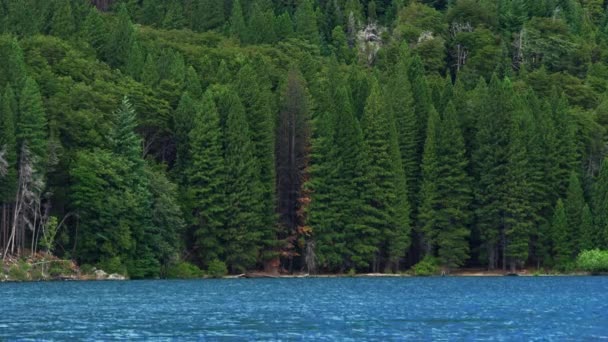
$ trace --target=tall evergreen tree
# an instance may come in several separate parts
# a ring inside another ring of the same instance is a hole
[[[553,251],[555,263],[558,266],[563,266],[567,263],[572,260],[570,256],[571,252],[571,245],[569,239],[569,232],[566,214],[563,202],[560,198],[556,205],[554,215],[553,214],[552,227]]]
[[[38,166],[44,165],[47,149],[47,122],[42,99],[37,83],[31,78],[27,78],[24,86],[19,97],[19,105],[17,125],[17,144],[19,151],[25,144],[35,158]],[[44,172],[44,170],[38,169],[37,172]]]
[[[201,32],[207,30],[216,29],[222,26],[225,20],[225,10],[223,1],[211,0],[201,0],[196,2],[194,8],[192,16],[192,22],[191,24],[192,30]]]
[[[74,17],[72,12],[71,1],[54,1],[53,6],[53,15],[51,21],[50,28],[51,34],[55,35],[64,39],[68,38],[74,33],[75,29]]]
[[[296,36],[303,39],[308,41],[313,44],[318,45],[320,40],[319,33],[317,25],[317,20],[313,1],[309,0],[304,0],[299,3],[294,17],[295,23],[295,30]]]
[[[237,39],[242,42],[244,42],[247,35],[247,29],[243,15],[243,11],[239,0],[235,0],[232,5],[230,20],[230,32],[231,36]]]
[[[211,92],[207,91],[203,97],[201,105],[196,107],[192,122],[192,129],[189,134],[189,154],[191,158],[186,171],[187,177],[187,191],[188,207],[192,214],[197,251],[200,258],[205,265],[214,260],[219,260],[225,258],[223,245],[225,236],[224,232],[226,221],[226,183],[224,159],[222,149],[222,138],[219,114],[215,105]]]
[[[265,77],[258,75],[250,63],[241,68],[236,77],[236,90],[245,108],[253,146],[254,155],[258,163],[260,184],[263,196],[262,203],[265,213],[263,220],[263,225],[268,228],[276,226],[277,195],[276,190],[277,179],[275,153],[276,132],[275,127],[276,118],[273,112],[273,98],[270,81]],[[289,98],[298,105],[294,109],[299,112],[295,114],[298,118],[299,124],[305,126],[298,126],[299,134],[301,139],[305,134],[308,116],[306,98]],[[276,234],[268,234],[264,236],[266,246],[272,246],[276,238]],[[294,93],[290,93],[291,96],[306,96],[306,88],[300,88]],[[307,142],[298,141],[300,148]],[[306,87],[302,83],[293,86]],[[305,157],[299,154],[299,158]],[[280,208],[278,213],[282,214]]]
[[[418,228],[422,238],[422,243],[425,255],[433,255],[437,241],[437,219],[436,212],[439,199],[437,189],[438,171],[439,163],[437,154],[438,142],[438,135],[440,120],[438,113],[431,107],[430,115],[427,121],[427,130],[421,167],[422,175],[422,183],[420,187],[418,217]]]
[[[387,110],[383,102],[383,98],[380,93],[380,86],[374,81],[367,102],[362,122],[363,131],[367,149],[366,154],[369,158],[369,164],[365,176],[369,184],[369,189],[364,194],[369,197],[364,198],[369,209],[366,213],[367,225],[377,231],[382,236],[381,245],[377,246],[380,251],[384,250],[387,255],[379,255],[379,260],[385,259],[391,270],[397,264],[400,258],[404,256],[405,251],[409,244],[399,241],[408,238],[409,228],[409,207],[406,199],[398,197],[407,193],[398,192],[398,186],[406,184],[397,182],[398,177],[403,177],[402,168],[399,157],[395,160],[395,152],[398,148],[392,115]],[[399,243],[399,248],[391,247],[394,243]],[[396,162],[399,167],[394,167]]]
[[[3,158],[6,163],[7,173],[2,177],[0,177],[0,203],[5,204],[13,202],[15,197],[15,193],[17,186],[17,148],[15,116],[16,106],[16,102],[14,94],[11,87],[7,86],[2,97],[0,112],[0,149],[3,153]]]
[[[585,203],[583,191],[578,176],[573,170],[570,175],[568,188],[564,204],[566,214],[569,236],[568,240],[571,244],[570,249],[571,257],[574,257],[578,254],[580,242],[583,236],[582,228],[583,210]]]
[[[222,96],[227,113],[225,120],[224,149],[226,172],[226,199],[228,203],[227,218],[225,234],[225,250],[227,263],[233,272],[246,270],[254,266],[258,260],[263,239],[267,236],[272,234],[274,227],[264,226],[264,216],[266,208],[263,207],[263,190],[260,178],[259,162],[255,157],[254,146],[251,140],[251,132],[245,115],[245,111],[237,94],[228,89]]]
[[[106,43],[105,52],[105,58],[112,67],[124,67],[128,61],[130,51],[136,37],[134,28],[126,6],[123,2],[119,8],[116,20],[117,20],[116,24],[112,28],[109,34],[109,38]]]
[[[472,198],[470,182],[467,173],[468,162],[466,158],[464,139],[457,119],[457,115],[453,105],[449,102],[444,113],[439,130],[437,148],[437,166],[436,173],[437,209],[435,213],[437,232],[431,235],[436,237],[437,251],[439,259],[443,266],[449,269],[462,266],[469,256],[469,247],[467,238],[471,234],[468,225],[470,221],[470,203]]]

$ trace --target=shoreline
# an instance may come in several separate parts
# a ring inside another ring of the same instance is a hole
[[[220,278],[206,277],[182,279],[178,278],[158,279],[136,279],[139,280],[200,280],[223,279],[294,279],[305,278],[316,279],[343,278],[437,278],[441,277],[452,278],[480,278],[503,277],[575,277],[598,276],[608,276],[608,274],[594,274],[582,272],[572,273],[524,273],[512,274],[506,273],[504,274],[491,271],[483,272],[470,272],[462,271],[457,273],[442,275],[419,276],[408,274],[396,274],[366,273],[353,275],[343,274],[317,274],[313,275],[307,274],[292,274],[276,275],[256,273],[250,274],[228,275]],[[89,275],[74,275],[70,276],[62,276],[50,277],[42,279],[34,279],[20,280],[12,279],[7,277],[0,279],[0,283],[20,283],[43,282],[82,282],[115,281],[127,281],[134,280],[120,275],[112,277],[100,278]]]

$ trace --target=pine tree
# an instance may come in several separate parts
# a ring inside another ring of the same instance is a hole
[[[439,197],[437,190],[438,172],[439,162],[437,154],[438,144],[438,134],[440,122],[438,114],[432,106],[427,123],[426,141],[424,147],[421,170],[422,176],[422,183],[420,187],[418,217],[418,229],[422,237],[423,248],[426,255],[433,255],[437,242],[437,218],[436,214]]]
[[[390,108],[394,117],[398,138],[399,149],[406,181],[409,201],[414,206],[416,202],[417,180],[420,171],[419,160],[418,131],[412,91],[407,74],[408,68],[406,54],[402,53],[399,61],[390,79],[386,90],[387,98],[386,102]]]
[[[592,210],[594,217],[594,230],[593,239],[596,243],[595,247],[602,249],[608,247],[608,177],[608,159],[604,159],[598,176],[593,187],[592,206]]]
[[[292,37],[294,33],[294,29],[292,20],[288,12],[284,12],[276,17],[274,21],[274,27],[275,33],[277,37],[277,40],[281,41]]]
[[[142,50],[140,45],[137,41],[133,41],[133,43],[129,51],[128,58],[124,69],[126,73],[134,79],[140,81],[145,62],[145,57]]]
[[[370,215],[371,209],[366,201],[369,197],[368,191],[369,183],[366,174],[369,160],[365,150],[365,144],[361,128],[358,121],[354,116],[349,103],[345,108],[339,109],[336,121],[340,124],[336,127],[334,139],[336,149],[337,163],[336,172],[338,176],[336,183],[335,205],[343,234],[347,250],[347,254],[343,258],[347,263],[343,266],[365,269],[370,267],[374,256],[377,251],[381,232],[370,226],[366,217]],[[343,93],[344,88],[338,90],[337,96],[348,98],[348,94]],[[348,103],[349,100],[338,99],[339,103]]]
[[[253,153],[258,163],[260,184],[263,197],[262,202],[264,212],[263,223],[264,227],[270,228],[276,226],[276,206],[277,202],[276,187],[277,178],[276,174],[275,147],[275,124],[276,120],[273,110],[273,96],[270,81],[264,77],[259,76],[251,64],[247,64],[238,71],[235,88],[245,108],[253,146]],[[297,102],[300,120],[307,120],[308,114],[308,107],[304,99],[293,99]],[[267,229],[264,244],[272,248],[277,235],[272,233],[271,229]],[[305,95],[305,89],[301,89],[300,95]]]
[[[141,20],[142,24],[152,26],[157,26],[162,20],[162,12],[163,8],[161,0],[143,0],[142,4],[141,15]]]
[[[319,33],[317,25],[316,13],[313,7],[313,1],[309,0],[303,0],[298,6],[295,15],[295,30],[296,36],[300,38],[308,41],[313,44],[318,45],[320,41]]]
[[[514,110],[511,117],[509,137],[507,175],[507,185],[504,209],[504,240],[506,259],[511,271],[515,272],[517,267],[524,264],[528,258],[530,232],[533,222],[532,207],[530,203],[529,168],[528,151],[526,147],[529,143],[527,131],[532,121],[531,115],[527,110],[522,98],[518,97],[514,101]],[[503,265],[503,270],[508,266]]]
[[[570,175],[569,183],[567,193],[564,202],[565,211],[567,220],[568,230],[570,234],[568,240],[571,244],[571,257],[575,257],[580,252],[579,248],[583,234],[582,228],[583,210],[585,203],[583,191],[578,176],[573,170]]]
[[[362,120],[362,125],[367,149],[366,154],[369,158],[369,163],[366,173],[366,179],[369,183],[369,188],[365,192],[367,205],[370,211],[366,212],[367,225],[377,231],[381,237],[381,244],[378,248],[386,246],[385,257],[389,268],[394,270],[394,265],[398,265],[399,258],[404,256],[408,243],[399,241],[409,232],[409,207],[402,207],[407,201],[397,196],[405,194],[397,192],[397,186],[406,184],[396,182],[399,176],[403,175],[402,170],[395,167],[396,161],[399,165],[400,158],[394,159],[397,148],[396,132],[394,126],[392,115],[388,113],[383,101],[378,83],[374,81],[365,109],[365,113]],[[398,248],[392,247],[393,243],[398,243]]]
[[[31,78],[27,78],[24,86],[19,97],[19,105],[16,136],[19,151],[25,144],[32,154],[36,159],[37,166],[44,165],[47,149],[47,121],[40,92],[37,83]],[[44,172],[38,168],[37,172]]]
[[[174,168],[174,172],[179,185],[185,185],[186,183],[183,174],[190,162],[191,156],[189,153],[190,148],[189,137],[194,126],[194,121],[200,109],[188,92],[185,92],[181,98],[178,106],[174,112],[173,119],[173,132],[175,137],[176,151],[176,159]]]
[[[14,94],[11,87],[7,86],[2,97],[0,112],[0,149],[3,153],[3,158],[6,163],[7,171],[4,177],[0,177],[0,203],[5,204],[14,201],[17,184],[17,148],[15,119],[16,103]]]
[[[276,34],[274,28],[274,15],[271,10],[264,9],[260,1],[255,1],[253,5],[249,21],[249,37],[248,41],[253,44],[270,44],[276,41]]]
[[[188,200],[188,206],[192,213],[197,249],[199,256],[205,265],[214,260],[223,258],[224,231],[226,220],[226,183],[224,159],[222,153],[222,139],[219,115],[210,90],[203,95],[202,104],[196,108],[196,112],[193,117],[192,128],[189,134],[189,154],[191,158],[186,171],[188,182],[187,196]]]
[[[110,32],[108,41],[106,42],[105,51],[105,58],[112,67],[123,67],[127,64],[131,48],[136,38],[135,35],[135,31],[126,6],[123,2],[119,7],[117,15],[117,22]]]
[[[467,173],[468,162],[466,158],[464,139],[457,119],[457,115],[453,105],[449,101],[440,124],[437,145],[437,163],[436,176],[437,206],[435,222],[438,231],[431,235],[436,237],[437,251],[439,259],[443,266],[449,269],[462,266],[469,256],[468,238],[470,234],[468,226],[470,219],[470,203],[472,198],[470,184]]]
[[[142,83],[150,87],[155,87],[160,80],[160,76],[158,71],[157,60],[154,55],[148,54],[145,60],[142,70],[142,74],[140,78]]]
[[[181,0],[173,1],[168,1],[168,7],[166,13],[162,22],[162,27],[166,29],[181,29],[185,27],[186,23],[186,19],[184,16],[184,12],[183,3]]]
[[[216,29],[223,25],[225,20],[225,15],[224,2],[216,0],[200,0],[195,3],[195,5],[192,16],[192,25],[191,23],[192,30],[201,32],[207,30]]]
[[[583,207],[581,218],[580,234],[579,245],[578,247],[580,251],[591,250],[596,248],[596,242],[594,239],[594,225],[592,213],[588,204],[585,204]]]
[[[478,97],[477,101],[488,104],[479,107],[483,109],[478,115],[473,157],[473,168],[475,179],[475,208],[477,229],[482,239],[485,254],[490,270],[498,267],[499,247],[504,251],[506,247],[503,220],[508,197],[508,150],[510,143],[510,130],[504,127],[511,127],[510,120],[512,109],[512,89],[507,87],[493,74],[488,90],[488,96],[484,99]],[[506,259],[506,252],[502,255]],[[507,266],[503,262],[503,267]]]
[[[563,266],[571,260],[571,245],[569,239],[570,236],[568,226],[566,214],[563,202],[560,198],[556,205],[552,222],[552,237],[554,245],[553,248],[554,259],[557,266]]]
[[[75,31],[75,27],[74,18],[72,12],[71,1],[65,1],[58,0],[54,1],[53,16],[50,25],[50,30],[52,34],[61,38],[66,39],[70,37]]]
[[[230,21],[230,32],[231,36],[239,40],[239,41],[244,42],[248,31],[245,22],[243,15],[243,11],[239,0],[235,0],[233,3],[231,12]]]
[[[258,260],[262,237],[270,235],[273,227],[264,226],[264,216],[267,210],[263,206],[263,188],[259,178],[260,172],[259,163],[255,156],[250,129],[245,115],[245,111],[237,95],[232,90],[228,90],[222,95],[227,114],[225,121],[224,151],[226,166],[226,199],[228,203],[225,242],[225,249],[226,261],[232,271],[243,271],[252,267]]]
[[[342,256],[346,254],[343,233],[338,228],[337,218],[338,214],[334,205],[335,198],[335,184],[337,176],[336,169],[337,158],[334,141],[334,134],[338,109],[343,110],[350,106],[347,96],[333,96],[332,92],[339,93],[348,93],[344,85],[338,85],[338,89],[334,89],[334,84],[324,84],[325,94],[331,94],[328,106],[312,120],[313,127],[310,160],[310,179],[305,186],[311,194],[311,200],[307,215],[307,225],[312,229],[313,237],[314,255],[320,266],[325,269],[334,270],[339,268],[342,264]],[[330,105],[335,104],[334,108]]]
[[[200,99],[203,93],[202,89],[201,80],[199,75],[194,67],[190,66],[186,69],[185,82],[185,89],[189,94],[189,95],[195,99]]]
[[[105,24],[101,15],[95,7],[91,7],[83,25],[82,30],[82,35],[86,41],[90,46],[96,50],[98,56],[102,56],[104,47],[108,38],[107,29],[105,28]]]
[[[416,55],[410,62],[408,68],[407,73],[412,92],[413,106],[415,117],[415,139],[413,142],[410,135],[402,143],[408,144],[408,160],[404,162],[404,165],[408,181],[408,191],[411,203],[417,207],[421,203],[417,195],[420,188],[421,171],[419,166],[422,162],[422,155],[425,143],[425,135],[427,131],[427,121],[430,114],[431,102],[428,88],[424,74],[424,69],[421,60]],[[416,149],[414,152],[409,150],[415,143]],[[405,129],[411,129],[411,121]],[[406,120],[411,120],[409,113]]]

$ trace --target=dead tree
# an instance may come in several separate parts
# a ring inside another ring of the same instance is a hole
[[[283,231],[279,239],[286,242],[286,247],[282,254],[287,257],[289,271],[293,270],[293,257],[298,255],[296,243],[300,229],[303,225],[302,212],[302,203],[306,203],[302,199],[302,187],[306,179],[309,158],[310,140],[309,114],[308,95],[304,79],[296,69],[292,68],[289,72],[283,94],[282,105],[279,117],[276,154],[278,213]]]

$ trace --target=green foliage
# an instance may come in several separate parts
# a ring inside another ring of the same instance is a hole
[[[225,276],[228,272],[228,271],[227,267],[225,263],[216,259],[210,262],[207,271],[207,273],[210,277],[215,278],[221,278]]]
[[[416,276],[429,276],[438,275],[440,270],[439,269],[439,265],[438,260],[430,256],[426,256],[425,258],[418,263],[412,267],[413,274]]]
[[[579,269],[589,272],[594,273],[608,272],[608,252],[597,249],[587,250],[581,252],[578,256],[576,262]]]
[[[372,1],[170,0],[118,1],[103,13],[86,1],[5,0],[0,7],[0,147],[4,177],[0,178],[0,237],[8,235],[16,206],[18,179],[33,167],[34,177],[21,184],[29,203],[41,203],[42,221],[27,207],[17,222],[35,222],[39,247],[90,265],[104,263],[134,278],[159,277],[173,265],[188,273],[191,266],[176,265],[182,254],[204,269],[217,259],[225,263],[230,273],[272,268],[329,272],[365,271],[396,272],[431,256],[444,269],[482,264],[490,268],[516,269],[528,265],[571,268],[577,252],[608,246],[608,171],[603,167],[608,121],[605,80],[608,76],[607,32],[599,0],[572,1],[476,0]],[[25,224],[17,224],[21,251],[36,237]],[[355,60],[362,46],[379,48],[364,65]],[[65,216],[60,232],[51,232]],[[555,210],[560,198],[564,210]]]
[[[187,262],[182,261],[175,264],[170,265],[166,271],[165,277],[169,279],[194,279],[199,278],[204,274],[197,266]]]

